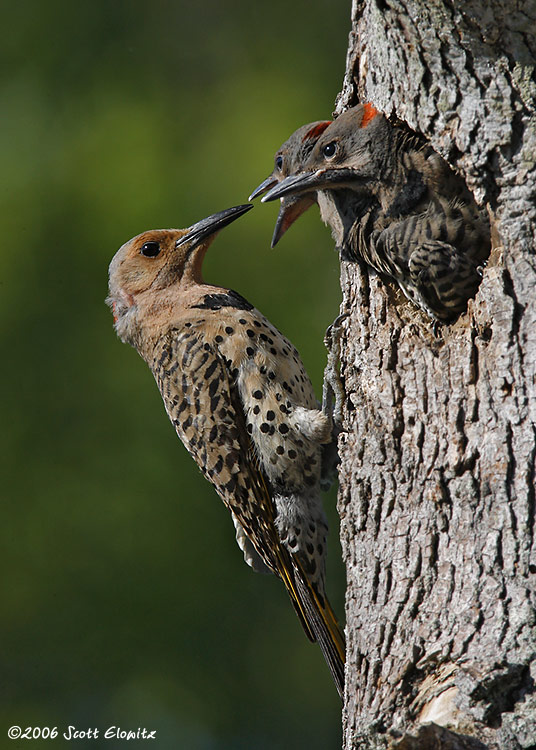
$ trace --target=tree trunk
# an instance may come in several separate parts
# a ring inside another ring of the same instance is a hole
[[[493,230],[493,249],[478,293],[463,316],[435,336],[428,319],[397,290],[357,264],[342,263],[343,311],[349,313],[341,352],[341,373],[346,390],[345,425],[341,438],[340,495],[341,533],[348,578],[347,601],[348,666],[344,721],[345,748],[526,748],[536,746],[535,512],[536,404],[536,266],[535,251],[536,177],[535,60],[536,6],[510,0],[452,2],[443,0],[354,0],[346,76],[337,104],[338,113],[364,100],[418,132],[465,178],[477,201],[489,209]]]

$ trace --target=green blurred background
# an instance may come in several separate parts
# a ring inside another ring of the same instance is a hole
[[[8,741],[10,725],[32,726],[149,728],[157,731],[156,747],[189,749],[340,748],[340,703],[318,648],[308,643],[279,581],[253,573],[243,562],[227,512],[186,453],[168,421],[150,371],[134,351],[117,340],[105,301],[108,263],[120,244],[147,228],[186,226],[216,211],[242,202],[272,169],[273,153],[297,126],[330,116],[343,76],[351,2],[273,0],[269,3],[233,2],[23,0],[3,6],[0,210],[4,236],[0,262],[2,352],[2,568],[4,575],[0,629],[1,747],[54,747],[66,740]],[[271,252],[269,245],[278,206],[260,205],[222,233],[208,254],[205,279],[237,289],[258,307],[298,346],[319,395],[325,358],[323,332],[339,311],[338,257],[314,207]],[[332,529],[328,566],[330,598],[342,619],[344,584],[333,491],[325,498]],[[148,743],[80,740],[76,747],[147,747]]]

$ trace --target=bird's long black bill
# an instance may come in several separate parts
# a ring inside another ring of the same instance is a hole
[[[269,190],[277,184],[277,180],[271,175],[263,181],[251,194],[248,199],[248,201],[251,201],[258,197]]]
[[[323,169],[312,172],[307,172],[302,174],[289,176],[280,182],[273,188],[262,198],[262,202],[267,202],[288,196],[324,189],[332,189],[355,186],[356,182],[356,173],[349,169]]]
[[[189,243],[198,244],[208,237],[218,232],[248,211],[253,208],[253,204],[243,204],[222,211],[205,218],[191,226],[187,231],[176,243],[176,247]]]

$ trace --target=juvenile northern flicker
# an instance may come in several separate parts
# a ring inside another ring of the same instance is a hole
[[[343,258],[349,260],[362,259],[376,270],[395,280],[408,298],[417,304],[435,320],[449,322],[465,310],[468,299],[476,293],[482,276],[481,267],[490,252],[489,223],[477,207],[462,179],[453,173],[447,163],[420,138],[394,126],[370,104],[356,106],[338,117],[319,137],[306,162],[296,171],[270,190],[262,201],[310,194],[316,196],[323,220],[328,223]]]
[[[332,442],[331,417],[319,409],[311,384],[294,346],[257,310],[235,291],[203,283],[202,270],[203,257],[217,232],[253,207],[245,204],[223,211],[182,230],[157,230],[145,232],[123,245],[110,263],[108,304],[113,308],[116,332],[122,340],[134,346],[153,372],[170,419],[181,440],[230,511],[238,543],[250,567],[276,574],[283,582],[309,639],[318,641],[341,696],[344,683],[344,638],[324,592],[327,526],[320,495],[322,450]]]
[[[276,153],[274,159],[274,168],[272,172],[252,193],[249,197],[250,201],[268,191],[288,176],[297,173],[306,161],[319,137],[331,123],[331,121],[317,121],[305,125],[295,131]],[[272,249],[294,222],[310,207],[314,204],[316,199],[314,195],[309,193],[291,195],[281,198],[281,204],[272,239],[271,245]]]

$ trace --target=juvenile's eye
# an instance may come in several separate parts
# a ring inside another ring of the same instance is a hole
[[[336,144],[335,142],[331,142],[324,146],[322,151],[324,156],[327,158],[333,157],[336,151]]]
[[[275,165],[277,169],[281,171],[283,164],[283,160],[281,156],[278,156],[275,161]]]
[[[161,248],[160,247],[160,243],[156,241],[148,241],[141,247],[140,252],[143,256],[152,258],[157,256],[160,252]]]

